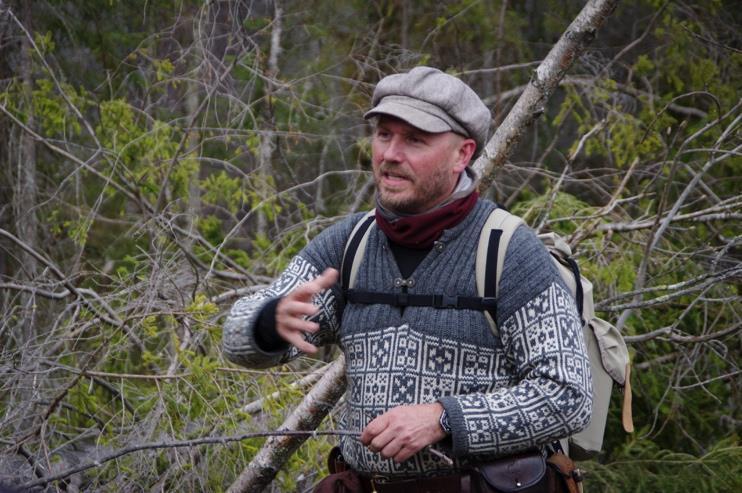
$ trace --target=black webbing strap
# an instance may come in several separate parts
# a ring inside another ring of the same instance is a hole
[[[344,254],[341,266],[341,285],[346,290],[349,286],[351,273],[354,260],[359,245],[366,232],[375,219],[375,215],[370,215],[364,219],[362,224],[355,230],[355,234],[350,240]]]
[[[583,308],[583,290],[579,268],[579,267],[575,260],[570,257],[569,256],[566,260],[574,276],[576,285],[576,292],[575,290],[576,298],[576,302],[580,318],[582,318]],[[584,319],[583,322],[584,325]]]
[[[401,293],[390,293],[349,289],[346,293],[346,300],[351,303],[368,304],[382,304],[400,307],[416,306],[417,307],[432,307],[442,309],[465,309],[481,311],[495,310],[496,298],[464,296],[432,295]]]
[[[485,264],[484,291],[485,298],[490,298],[496,301],[497,295],[497,271],[498,257],[500,241],[503,231],[498,229],[491,229],[488,241],[487,256]],[[495,324],[497,320],[496,303],[493,307],[487,310]]]

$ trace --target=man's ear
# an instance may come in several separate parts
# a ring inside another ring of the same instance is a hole
[[[456,162],[453,170],[457,173],[462,172],[469,164],[476,149],[476,144],[474,140],[466,138],[460,141],[457,147]]]

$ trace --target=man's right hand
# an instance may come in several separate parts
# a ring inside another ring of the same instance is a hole
[[[328,289],[338,281],[339,274],[336,269],[328,268],[318,277],[298,287],[281,299],[276,307],[276,331],[283,339],[305,353],[312,354],[317,353],[317,347],[306,341],[304,337],[305,332],[314,333],[319,329],[319,324],[308,320],[304,317],[311,317],[319,311],[319,307],[312,303],[312,297],[327,289]]]

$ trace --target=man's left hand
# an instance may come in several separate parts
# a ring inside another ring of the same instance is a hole
[[[378,452],[384,459],[393,459],[397,462],[403,462],[425,447],[443,439],[447,436],[438,422],[444,409],[440,403],[436,403],[398,406],[377,417],[368,424],[361,435],[361,442],[373,452]]]

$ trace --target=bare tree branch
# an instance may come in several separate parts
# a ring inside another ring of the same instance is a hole
[[[105,463],[138,451],[176,448],[191,447],[213,444],[225,444],[243,441],[249,439],[267,437],[286,437],[296,439],[303,439],[321,436],[345,436],[360,437],[360,432],[343,430],[331,430],[327,431],[313,430],[308,431],[292,430],[285,430],[281,431],[274,431],[247,433],[233,436],[222,436],[201,438],[190,440],[153,442],[130,446],[101,456],[95,460],[61,472],[22,484],[23,489],[30,489],[46,485],[52,482],[58,481],[92,468],[99,467]]]

